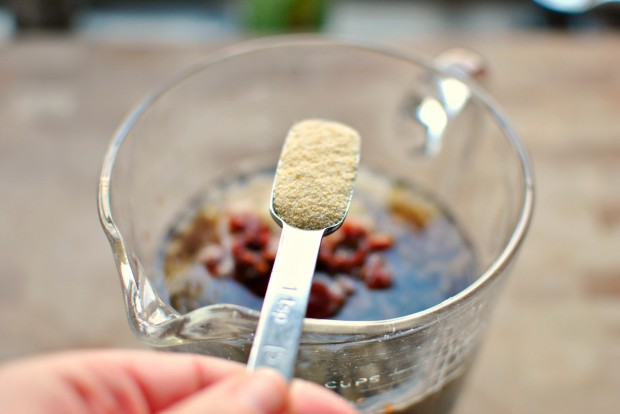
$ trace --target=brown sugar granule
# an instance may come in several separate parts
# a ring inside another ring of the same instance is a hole
[[[344,219],[347,211],[358,166],[360,146],[360,135],[351,128],[339,123],[320,120],[307,120],[298,123],[290,130],[284,145],[274,180],[273,193],[273,209],[280,219],[291,226],[306,230],[324,229],[337,224]]]
[[[175,236],[166,255],[164,263],[164,270],[167,275],[173,276],[182,274],[184,270],[205,245],[218,241],[218,236],[215,229],[215,224],[217,220],[217,212],[209,210],[202,210],[193,220],[191,224],[181,232]]]
[[[391,191],[389,195],[388,204],[391,212],[411,223],[419,229],[423,229],[427,226],[429,221],[437,215],[437,211],[435,207],[427,201],[419,197],[412,195],[406,188],[399,186],[395,186]]]

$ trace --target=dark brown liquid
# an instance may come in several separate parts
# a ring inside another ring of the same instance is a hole
[[[347,219],[368,223],[374,232],[390,235],[394,246],[377,254],[389,267],[393,283],[387,288],[374,289],[356,274],[325,275],[318,271],[315,280],[334,285],[335,276],[343,276],[354,293],[346,297],[346,301],[331,319],[366,321],[388,319],[407,315],[429,308],[456,294],[468,285],[476,274],[476,260],[471,246],[447,211],[431,199],[408,187],[399,186],[376,174],[363,170],[359,176],[351,207]],[[187,231],[187,224],[180,222],[173,225],[163,248],[164,265],[168,286],[167,293],[173,306],[183,313],[214,303],[229,303],[260,310],[267,279],[240,283],[238,277],[214,277],[200,260],[200,249],[210,240],[209,229],[191,236],[189,247],[178,256],[180,234]],[[218,211],[214,220],[219,220],[232,212],[252,210],[269,221],[277,237],[279,228],[272,223],[267,211],[272,177],[269,173],[259,173],[220,185],[213,195],[207,194],[201,202],[203,210]],[[182,257],[181,266],[170,266],[171,258]],[[221,247],[226,248],[226,242],[220,242]],[[220,239],[229,236],[219,234]],[[223,227],[216,223],[212,227]]]

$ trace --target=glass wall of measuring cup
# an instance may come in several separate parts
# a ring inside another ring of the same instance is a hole
[[[386,409],[432,413],[448,413],[476,352],[494,302],[525,235],[531,215],[533,196],[531,172],[525,151],[496,105],[475,84],[435,68],[431,62],[407,50],[303,36],[250,41],[212,53],[202,62],[175,77],[142,102],[118,130],[107,153],[101,177],[99,200],[100,215],[118,266],[130,326],[144,343],[167,350],[195,352],[246,362],[257,320],[258,311],[217,301],[184,314],[173,308],[161,264],[161,246],[174,224],[205,191],[224,179],[275,167],[287,129],[298,120],[311,117],[336,120],[355,127],[363,137],[361,166],[420,189],[444,205],[475,251],[476,267],[468,284],[452,296],[421,311],[393,318],[369,321],[306,319],[295,375],[324,385],[351,400],[364,412],[379,413]]]

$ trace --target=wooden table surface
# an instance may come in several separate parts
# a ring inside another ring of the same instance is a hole
[[[537,202],[534,222],[524,249],[500,300],[475,368],[455,414],[513,414],[520,413],[605,414],[620,413],[620,36],[611,34],[569,35],[542,33],[507,33],[490,36],[459,34],[393,40],[432,55],[454,45],[471,47],[486,56],[490,65],[487,87],[497,99],[531,152],[537,179]],[[112,254],[99,224],[96,207],[96,185],[103,154],[113,131],[134,103],[169,75],[202,57],[213,45],[133,46],[87,42],[69,38],[38,37],[13,40],[0,46],[0,294],[0,360],[69,348],[98,347],[141,347],[128,330]]]

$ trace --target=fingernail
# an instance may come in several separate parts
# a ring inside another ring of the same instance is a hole
[[[240,384],[235,395],[249,406],[262,413],[269,413],[280,412],[284,409],[286,402],[287,385],[283,377],[277,372],[271,369],[261,368],[250,374],[245,381]]]

